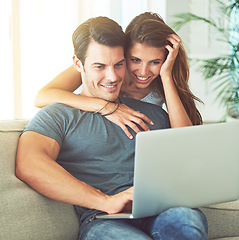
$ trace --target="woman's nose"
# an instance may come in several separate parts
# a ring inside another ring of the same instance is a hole
[[[140,67],[139,72],[142,77],[146,76],[148,73],[148,66],[146,64],[142,64]]]

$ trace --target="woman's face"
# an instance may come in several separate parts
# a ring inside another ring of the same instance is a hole
[[[150,46],[146,44],[142,44],[136,42],[128,51],[126,59],[127,59],[127,65],[128,71],[133,81],[137,88],[147,88],[152,82],[160,73],[160,70],[165,59],[166,55],[166,49],[163,47],[159,48]]]

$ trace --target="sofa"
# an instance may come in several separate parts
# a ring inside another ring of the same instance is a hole
[[[15,159],[18,140],[20,134],[27,122],[26,120],[11,120],[7,121],[0,121],[0,209],[0,240],[24,240],[28,239],[37,240],[78,240],[78,227],[79,225],[76,213],[73,206],[69,204],[59,202],[49,199],[38,193],[15,177]],[[239,200],[233,202],[208,206],[201,209],[207,217],[209,224],[209,239],[226,239],[239,240]]]

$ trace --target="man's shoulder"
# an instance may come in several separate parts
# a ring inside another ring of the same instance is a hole
[[[73,121],[77,113],[78,112],[79,112],[77,116],[78,117],[81,115],[80,110],[76,109],[73,108],[64,104],[59,103],[55,103],[44,107],[38,111],[36,115],[34,116],[30,122],[30,123],[37,124],[42,123],[46,124],[47,122],[53,124],[57,122],[58,123],[64,123]]]
[[[40,114],[44,114],[51,115],[57,114],[67,117],[65,116],[74,115],[77,113],[80,114],[82,111],[78,109],[72,107],[61,103],[53,103],[53,104],[43,107],[39,112]]]
[[[61,146],[66,134],[70,128],[75,119],[78,119],[78,116],[73,112],[77,110],[69,106],[59,103],[54,103],[43,108],[34,116],[25,128],[24,131],[33,131],[54,139],[55,139]]]
[[[158,109],[160,112],[161,110],[164,111],[162,108],[162,107],[152,103],[146,102],[139,100],[131,98],[124,97],[120,97],[121,102],[126,105],[134,109],[135,111],[136,109],[134,108],[149,109],[154,109],[154,110]]]
[[[135,111],[139,111],[144,114],[154,122],[154,123],[157,122],[161,124],[165,127],[169,127],[170,125],[168,114],[162,107],[151,103],[145,102],[138,100],[130,98],[122,97],[120,97],[121,102],[131,108],[135,110]]]

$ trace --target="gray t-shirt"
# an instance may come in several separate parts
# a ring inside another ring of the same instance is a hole
[[[76,109],[63,104],[56,103],[41,109],[26,127],[24,131],[34,131],[56,140],[60,146],[60,153],[56,161],[74,176],[79,179],[109,195],[115,194],[127,189],[133,185],[134,160],[135,146],[135,141],[129,139],[119,126],[111,122],[99,114],[94,114]],[[170,125],[167,113],[160,107],[153,104],[143,102],[133,99],[120,97],[121,102],[135,110],[142,112],[154,122],[154,126],[149,126],[150,130],[168,128]],[[98,211],[76,206],[80,222]],[[130,129],[129,130],[135,137],[135,133]]]

